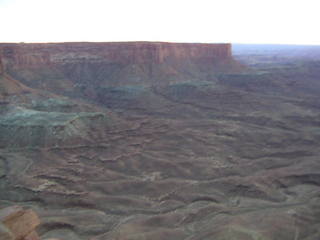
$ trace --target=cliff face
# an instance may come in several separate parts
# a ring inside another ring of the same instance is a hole
[[[62,92],[70,96],[85,96],[95,100],[100,95],[105,95],[105,92],[101,93],[100,88],[137,86],[142,87],[164,86],[172,83],[190,81],[211,81],[217,72],[232,71],[236,65],[232,57],[230,44],[171,43],[159,42],[117,42],[115,43],[44,43],[36,44],[0,43],[0,59],[2,63],[0,71],[4,71],[13,78],[30,87],[58,93]]]
[[[169,62],[188,61],[212,64],[216,62],[231,58],[231,44],[209,44],[187,43],[173,43],[151,42],[132,42],[130,43],[55,43],[33,44],[0,44],[0,50],[4,64],[12,64],[31,67],[46,64],[60,64],[70,62],[88,61],[91,62],[102,62],[120,64],[162,63]]]
[[[5,73],[4,68],[2,61],[1,54],[0,57],[0,105],[2,102],[1,100],[7,96],[24,93],[29,92],[29,89],[18,81],[15,80]]]

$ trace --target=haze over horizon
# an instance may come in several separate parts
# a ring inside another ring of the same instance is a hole
[[[53,1],[45,0],[0,0],[0,20],[3,24],[0,38],[0,42],[74,42],[145,41],[188,42],[207,42],[211,43],[220,42],[268,44],[287,44],[320,45],[320,33],[316,30],[320,17],[317,13],[319,2],[315,0],[300,1],[296,0],[290,1],[286,0],[280,1],[273,0],[265,1],[250,0],[238,1],[233,0],[219,1],[182,1],[178,0],[172,1],[167,0],[161,1],[140,0],[136,1],[122,0],[115,1],[87,0],[70,0],[66,1],[60,0]]]

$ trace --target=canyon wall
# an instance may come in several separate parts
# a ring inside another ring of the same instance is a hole
[[[211,44],[189,43],[175,43],[153,42],[127,42],[105,43],[85,43],[34,43],[30,44],[20,43],[0,43],[0,52],[2,59],[4,65],[12,64],[31,67],[46,64],[59,64],[67,62],[76,62],[83,61],[128,64],[155,63],[190,61],[202,63],[212,63],[231,58],[231,44]]]
[[[236,71],[239,65],[233,60],[231,52],[231,44],[174,43],[160,42],[111,42],[103,43],[75,42],[73,43],[0,43],[0,72],[5,72],[6,77],[16,80],[29,87],[53,92],[71,97],[87,97],[99,102],[107,97],[107,102],[112,102],[114,97],[116,102],[120,102],[119,97],[129,98],[128,94],[135,96],[146,88],[162,87],[179,82],[207,81],[212,82],[216,81],[217,74]]]

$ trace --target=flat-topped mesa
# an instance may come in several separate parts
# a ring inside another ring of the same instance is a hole
[[[216,74],[226,73],[238,71],[239,65],[232,57],[231,50],[231,44],[178,43],[156,42],[108,42],[104,43],[75,42],[71,43],[0,43],[0,53],[3,70],[7,76],[20,82],[29,87],[53,92],[70,96],[88,96],[95,99],[102,87],[123,87],[138,86],[146,88],[151,87],[159,87],[178,82],[199,81],[212,81],[216,78]]]
[[[120,42],[98,43],[90,43],[85,42],[81,43],[31,43],[27,44],[23,43],[0,43],[0,53],[2,57],[4,65],[12,64],[29,67],[50,64],[59,64],[82,61],[93,62],[102,62],[124,64],[159,63],[189,61],[196,63],[214,64],[215,62],[224,61],[232,58],[231,49],[231,44],[213,44],[191,43],[177,43],[155,42]]]

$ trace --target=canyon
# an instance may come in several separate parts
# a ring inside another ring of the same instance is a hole
[[[167,240],[318,240],[320,236],[320,174],[319,153],[320,125],[319,80],[320,58],[314,49],[312,58],[306,57],[310,49],[299,48],[299,56],[290,51],[259,51],[256,46],[234,46],[222,44],[144,42],[84,43],[0,43],[0,209],[16,205],[31,209],[39,215],[40,220],[36,230],[41,239],[82,240],[135,240],[140,239]]]

